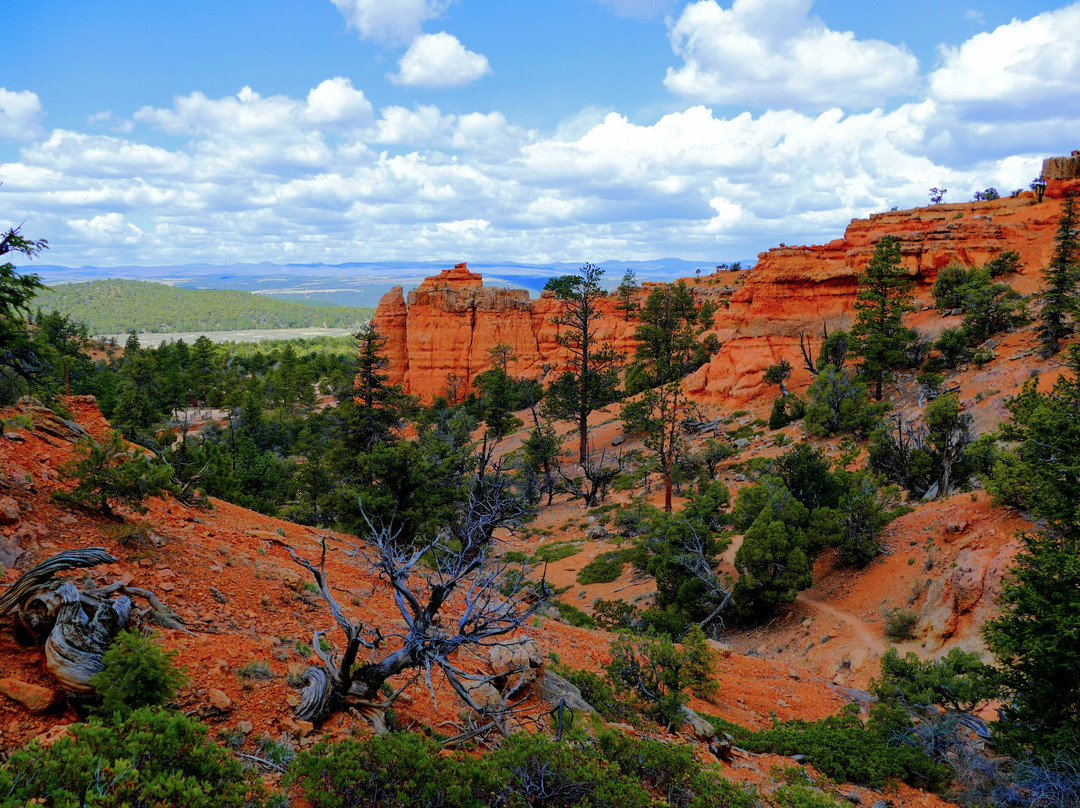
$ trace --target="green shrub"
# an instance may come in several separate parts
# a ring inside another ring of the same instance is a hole
[[[555,665],[555,671],[580,689],[583,699],[605,718],[614,721],[634,721],[637,717],[635,712],[619,694],[608,679],[594,672]]]
[[[580,544],[572,542],[552,542],[547,544],[541,545],[537,548],[532,559],[535,562],[554,562],[574,555],[580,552],[581,548]]]
[[[254,661],[240,666],[237,670],[237,674],[241,679],[260,680],[268,680],[275,677],[268,663],[264,661]]]
[[[954,261],[939,271],[932,288],[932,292],[936,307],[941,310],[962,308],[964,301],[964,289],[970,278],[969,270],[958,262]]]
[[[922,750],[907,746],[891,747],[882,736],[860,723],[857,705],[850,705],[838,714],[813,722],[797,720],[783,723],[778,722],[770,729],[748,735],[741,743],[752,751],[785,755],[804,754],[807,762],[835,781],[856,783],[875,788],[882,788],[891,780],[902,780],[912,785],[940,788],[946,781],[946,774],[943,768],[933,763]]]
[[[564,602],[560,600],[554,600],[553,604],[559,612],[564,622],[576,627],[590,629],[595,629],[597,624],[595,620],[587,613],[570,604]]]
[[[610,659],[607,668],[609,678],[619,691],[633,695],[643,706],[642,713],[671,731],[683,722],[682,708],[688,699],[683,691],[686,684],[685,676],[686,656],[666,635],[634,635],[623,633],[613,640],[609,649]]]
[[[104,669],[92,677],[91,682],[102,701],[96,711],[105,716],[125,717],[133,710],[145,707],[164,705],[185,683],[187,678],[183,670],[174,666],[175,651],[164,652],[153,637],[143,637],[137,629],[119,632],[103,657]]]
[[[593,607],[593,618],[599,628],[609,631],[623,630],[634,627],[639,619],[640,611],[635,605],[619,599],[611,600],[600,599]]]
[[[622,773],[618,766],[607,763],[599,750],[588,744],[557,743],[543,736],[520,732],[512,735],[483,761],[493,780],[501,785],[491,804],[513,808],[576,808],[583,805],[592,808],[651,808],[653,803],[648,793],[635,779]]]
[[[586,585],[597,583],[609,583],[617,580],[622,573],[625,564],[624,554],[620,551],[600,555],[588,563],[577,572],[576,579],[579,584]]]
[[[768,421],[768,425],[771,430],[776,430],[784,428],[789,424],[791,420],[788,416],[785,404],[785,396],[779,396],[774,399],[773,406]]]
[[[812,435],[821,437],[844,433],[862,435],[870,430],[887,407],[883,404],[872,404],[868,401],[865,386],[848,378],[844,373],[832,365],[825,365],[820,371],[808,391],[809,401],[805,415],[805,428]]]
[[[845,804],[828,795],[801,785],[794,784],[780,787],[772,796],[778,808],[842,808]]]
[[[482,798],[493,789],[484,774],[482,763],[468,756],[442,756],[434,740],[412,733],[390,733],[363,740],[346,740],[339,743],[321,742],[307,752],[301,752],[288,771],[287,784],[300,784],[306,797],[315,808],[358,808],[365,806],[384,808],[413,808],[417,806],[439,806],[443,808],[480,808],[488,803]]]
[[[53,495],[56,500],[64,504],[98,508],[108,515],[113,516],[110,499],[119,501],[136,512],[145,513],[147,509],[141,502],[148,496],[155,496],[172,489],[172,469],[168,466],[152,460],[140,449],[129,449],[119,432],[112,432],[108,440],[102,445],[91,439],[82,439],[75,444],[75,457],[60,467],[62,476],[76,479],[77,483],[71,491],[56,491]]]
[[[686,685],[696,697],[708,700],[714,700],[720,688],[715,674],[716,655],[709,645],[706,637],[700,625],[694,622],[683,641],[683,647],[685,655],[685,665],[684,676]]]
[[[915,613],[905,609],[898,608],[893,610],[886,615],[885,628],[886,637],[895,642],[909,640],[914,637],[914,631],[919,617]]]
[[[752,808],[756,803],[753,794],[723,778],[716,768],[702,765],[692,745],[662,742],[649,739],[636,739],[620,733],[607,731],[601,733],[598,739],[599,748],[607,760],[616,764],[623,773],[634,778],[660,797],[666,805],[700,808]]]
[[[157,808],[255,808],[266,804],[262,783],[242,770],[239,763],[229,758],[224,749],[207,739],[207,728],[191,718],[152,708],[138,709],[118,724],[105,724],[96,719],[69,727],[69,734],[46,748],[35,742],[13,754],[0,770],[0,808],[23,808],[28,805],[40,805],[52,808],[126,808],[130,806],[153,806]]]
[[[998,694],[993,668],[982,662],[979,654],[955,648],[940,660],[922,661],[911,651],[902,659],[894,647],[890,647],[880,660],[882,676],[871,683],[870,692],[885,704],[898,704],[910,708],[917,707],[942,706],[950,710],[969,712]]]

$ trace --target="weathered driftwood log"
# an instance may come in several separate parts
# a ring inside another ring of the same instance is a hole
[[[18,605],[20,622],[39,640],[45,639],[46,665],[63,690],[76,693],[92,693],[91,677],[104,668],[103,656],[118,633],[133,621],[133,596],[149,602],[149,619],[164,627],[186,631],[182,620],[151,592],[119,582],[101,588],[81,591],[70,581],[53,577],[57,572],[115,562],[115,558],[99,547],[65,551],[42,562],[23,575],[0,596],[0,617]]]
[[[66,582],[56,591],[63,602],[45,647],[47,667],[62,689],[73,693],[92,693],[94,689],[90,679],[105,668],[102,658],[117,633],[128,625],[132,606],[130,598],[124,596],[99,607],[92,618],[84,612],[82,595],[72,582]]]
[[[50,581],[57,572],[78,568],[91,567],[107,563],[113,563],[118,561],[103,548],[93,547],[65,551],[38,564],[26,572],[0,595],[0,616],[4,615]]]

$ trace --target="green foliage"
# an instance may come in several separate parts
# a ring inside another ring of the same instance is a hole
[[[237,674],[241,679],[254,680],[269,680],[275,677],[268,663],[264,661],[253,661],[240,666],[237,670]]]
[[[996,728],[1004,740],[1046,756],[1062,753],[1076,757],[1080,735],[1080,670],[1074,662],[1080,655],[1080,430],[1080,383],[1075,375],[1080,368],[1080,347],[1072,346],[1067,355],[1068,372],[1059,377],[1050,392],[1039,392],[1036,378],[1028,381],[1020,395],[1006,403],[1013,419],[1001,428],[1000,435],[1017,446],[1008,463],[1009,477],[1005,483],[995,479],[996,494],[1001,495],[1001,486],[1039,521],[1041,530],[1024,535],[1024,548],[1016,558],[1012,576],[1004,581],[1000,598],[1004,611],[986,626],[984,634],[1001,667],[1003,683],[1011,694],[1003,719]],[[1006,465],[999,460],[995,473]]]
[[[681,512],[673,514],[654,511],[633,563],[654,577],[657,588],[657,610],[652,610],[646,619],[660,630],[677,635],[685,631],[687,623],[707,618],[726,596],[729,587],[713,572],[718,555],[728,546],[730,540],[718,534],[729,521],[727,510],[730,500],[727,488],[721,482],[713,481],[695,491]]]
[[[31,300],[45,288],[37,274],[19,274],[13,264],[6,262],[0,263],[0,404],[12,404],[44,370],[41,352],[28,330],[26,323]],[[0,257],[13,252],[31,258],[48,247],[46,240],[34,241],[21,236],[17,227],[9,230],[0,237]]]
[[[552,602],[564,622],[576,627],[590,629],[595,629],[597,625],[595,620],[587,613],[568,603],[555,599]]]
[[[914,630],[918,621],[918,615],[912,611],[900,608],[896,608],[890,611],[886,616],[884,627],[885,633],[890,640],[897,642],[909,640],[914,637]]]
[[[643,713],[670,731],[683,723],[682,707],[688,699],[682,690],[688,685],[685,677],[686,657],[666,635],[635,635],[623,632],[612,642],[609,650],[610,660],[607,667],[609,678],[619,691],[629,694],[644,704]]]
[[[637,715],[631,706],[609,679],[590,671],[556,666],[555,671],[579,689],[584,700],[604,717],[611,721],[623,722],[637,720]]]
[[[852,331],[854,341],[851,351],[861,358],[860,374],[875,385],[875,399],[882,400],[883,383],[891,369],[904,363],[906,346],[912,340],[912,331],[902,325],[902,316],[911,309],[911,295],[915,281],[902,269],[899,239],[892,236],[884,236],[876,243],[873,255],[869,261],[866,270],[858,279],[858,290],[855,304],[856,318]]]
[[[938,310],[957,309],[962,308],[964,303],[964,289],[970,278],[969,270],[959,262],[953,261],[939,271],[932,288],[932,293]]]
[[[894,510],[899,503],[898,491],[894,488],[881,488],[872,475],[866,472],[859,472],[848,475],[847,489],[840,497],[837,508],[840,531],[835,543],[843,562],[863,567],[881,553],[879,538],[884,528],[895,515]]]
[[[601,554],[581,568],[576,575],[577,582],[583,585],[599,583],[609,583],[615,581],[622,573],[626,560],[623,550]]]
[[[1059,352],[1061,348],[1060,341],[1073,330],[1073,319],[1076,313],[1077,266],[1080,255],[1080,237],[1077,232],[1077,214],[1074,197],[1070,195],[1065,199],[1055,239],[1055,250],[1046,273],[1046,285],[1041,295],[1042,305],[1039,315],[1037,332],[1043,345],[1043,352],[1048,355]]]
[[[740,574],[733,590],[733,599],[741,619],[750,622],[756,622],[771,614],[777,605],[793,602],[798,591],[808,588],[812,584],[807,540],[803,532],[792,522],[785,521],[782,514],[775,514],[771,506],[765,506],[745,533],[743,542],[736,554],[735,565]]]
[[[256,808],[266,803],[262,783],[244,771],[220,746],[208,740],[206,727],[185,716],[149,708],[139,709],[117,724],[103,724],[96,719],[69,727],[69,734],[46,748],[35,743],[14,753],[0,769],[0,808],[23,808],[28,805],[40,805],[52,808],[121,808],[152,805],[156,808]]]
[[[640,611],[635,605],[619,599],[609,600],[600,599],[594,604],[593,617],[598,627],[608,631],[614,631],[632,628],[638,623],[640,616]]]
[[[108,279],[59,285],[39,297],[39,304],[47,310],[57,310],[87,324],[93,334],[121,333],[132,330],[140,332],[185,332],[318,327],[350,327],[371,318],[373,310],[340,306],[321,306],[273,299],[261,294],[232,290],[193,290],[165,284],[123,279]]]
[[[604,293],[600,285],[603,269],[587,263],[574,275],[548,281],[564,307],[554,321],[559,325],[558,343],[567,351],[566,370],[552,382],[546,393],[544,407],[546,414],[555,419],[575,420],[579,435],[579,463],[586,463],[588,415],[618,400],[619,368],[622,358],[610,345],[602,346],[598,344],[597,336],[601,318],[597,303]]]
[[[830,333],[822,343],[816,363],[816,367],[819,371],[827,365],[831,365],[839,370],[843,369],[851,350],[853,338],[851,333],[838,329]]]
[[[100,444],[91,439],[82,439],[75,444],[75,457],[59,468],[62,475],[76,480],[76,486],[70,491],[56,491],[53,496],[61,503],[102,509],[108,516],[113,514],[109,500],[117,500],[138,513],[145,513],[147,509],[142,503],[147,496],[156,496],[172,489],[172,470],[167,465],[151,460],[142,449],[129,449],[118,432],[113,431],[105,443]]]
[[[662,805],[696,808],[752,808],[757,804],[753,794],[723,778],[717,768],[701,764],[692,745],[669,743],[648,739],[635,739],[620,733],[605,731],[598,738],[599,749],[606,759],[617,766],[623,774],[639,782],[658,795]]]
[[[575,555],[581,551],[581,547],[580,543],[569,541],[560,541],[558,542],[552,542],[538,546],[531,560],[533,562],[554,562]]]
[[[921,661],[912,651],[902,658],[894,647],[890,647],[880,659],[882,677],[871,683],[870,692],[886,705],[896,705],[908,708],[941,706],[949,710],[971,712],[983,703],[997,695],[996,677],[992,668],[981,661],[979,654],[955,648],[940,660]]]
[[[687,686],[695,696],[711,701],[715,699],[719,691],[719,684],[715,675],[716,654],[710,647],[701,626],[695,623],[683,639],[685,658],[684,678]]]
[[[779,396],[774,400],[768,421],[768,425],[771,430],[776,430],[781,429],[788,425],[790,421],[786,411],[785,400],[786,396]]]
[[[103,657],[104,669],[92,677],[91,682],[102,702],[95,711],[114,720],[126,718],[132,711],[145,707],[163,706],[188,681],[184,670],[175,666],[176,651],[164,652],[153,637],[144,637],[137,629],[122,631],[116,636]]]
[[[484,764],[466,755],[443,756],[434,741],[417,734],[405,733],[389,733],[362,740],[346,740],[339,743],[321,742],[308,751],[302,751],[290,768],[287,782],[300,784],[307,799],[317,808],[358,808],[362,806],[408,808],[427,806],[443,808],[476,808],[488,804],[484,797],[493,787],[484,770]]]
[[[939,352],[938,360],[943,368],[953,369],[962,362],[968,359],[970,355],[970,341],[962,327],[950,327],[942,330],[937,341],[933,344],[933,348]],[[931,365],[928,361],[927,368]]]
[[[805,427],[810,434],[816,436],[828,436],[845,433],[861,436],[870,431],[886,408],[886,404],[869,404],[865,386],[850,379],[833,365],[825,365],[815,378],[808,391],[809,401],[806,408]]]
[[[773,799],[779,808],[843,808],[844,804],[826,794],[798,784],[783,785],[774,792]]]
[[[940,788],[948,781],[945,769],[931,761],[923,751],[909,746],[891,747],[881,735],[859,721],[857,705],[850,705],[838,714],[813,722],[797,720],[782,723],[776,722],[771,729],[750,733],[739,739],[741,745],[754,752],[788,755],[800,754],[806,756],[806,761],[834,781],[855,783],[875,788],[885,787],[890,781],[899,780],[921,787]]]
[[[557,743],[543,736],[520,732],[512,735],[484,761],[498,789],[490,803],[508,808],[533,808],[538,805],[550,808],[652,808],[650,796],[636,779],[621,772],[619,767],[606,761],[601,752],[589,744]]]
[[[992,279],[996,279],[1006,274],[1011,274],[1019,272],[1024,266],[1020,263],[1020,256],[1018,252],[1014,251],[1004,251],[996,257],[990,260],[984,267],[989,273]]]
[[[782,360],[781,362],[767,367],[763,375],[763,379],[766,383],[778,385],[780,388],[782,396],[787,394],[786,381],[790,376],[792,371],[792,365],[786,360]]]
[[[539,401],[543,396],[538,381],[530,379],[514,379],[502,368],[496,367],[479,375],[473,383],[481,398],[482,417],[489,431],[498,439],[522,425],[522,421],[514,416],[513,413]]]

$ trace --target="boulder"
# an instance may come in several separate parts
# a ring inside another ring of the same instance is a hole
[[[543,658],[538,645],[530,638],[518,644],[505,646],[501,645],[492,646],[489,652],[489,661],[496,677],[505,679],[504,692],[510,694],[535,681],[543,664]]]
[[[594,708],[583,699],[580,689],[561,676],[549,670],[545,670],[539,681],[538,695],[545,701],[553,705],[557,705],[563,700],[566,707],[577,712],[597,712]]]
[[[58,691],[49,687],[28,683],[11,677],[0,679],[0,693],[19,703],[31,713],[42,713],[48,710],[56,700]]]
[[[12,497],[4,497],[0,499],[0,525],[9,525],[17,523],[20,518],[20,510],[17,502]]]
[[[233,705],[233,701],[225,692],[219,689],[212,689],[208,691],[208,698],[209,702],[214,708],[223,712],[231,711]]]
[[[467,692],[472,700],[478,708],[485,712],[497,712],[506,708],[506,703],[497,689],[490,682],[481,682],[467,688]]]
[[[716,734],[715,727],[690,708],[684,705],[681,709],[686,723],[690,726],[696,738],[707,741],[713,738]]]

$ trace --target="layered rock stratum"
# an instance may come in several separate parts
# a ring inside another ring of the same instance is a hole
[[[829,329],[851,326],[857,276],[863,272],[876,244],[884,235],[899,238],[904,265],[917,282],[917,298],[923,306],[930,303],[930,290],[939,270],[953,261],[980,266],[1008,249],[1019,253],[1022,269],[1010,282],[1022,294],[1034,291],[1051,256],[1063,197],[1080,188],[1080,155],[1048,159],[1043,166],[1048,188],[1040,203],[1031,192],[994,200],[944,204],[880,213],[852,221],[841,238],[816,246],[780,246],[759,254],[756,266],[741,273],[723,272],[684,280],[699,301],[713,300],[721,304],[713,323],[722,347],[710,362],[686,380],[685,389],[695,400],[742,405],[762,391],[762,371],[781,359],[799,355],[799,334],[819,337],[824,322]],[[407,296],[396,286],[381,299],[373,322],[387,341],[390,381],[428,402],[456,382],[463,393],[479,374],[491,368],[490,350],[498,343],[508,344],[517,358],[509,369],[513,375],[537,379],[558,371],[568,356],[558,342],[558,327],[554,322],[563,305],[550,291],[532,299],[526,290],[485,287],[481,276],[462,263],[427,279]],[[627,320],[612,297],[601,302],[597,340],[626,353],[633,352],[635,322]],[[653,285],[645,284],[638,294],[642,301]]]

